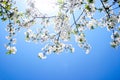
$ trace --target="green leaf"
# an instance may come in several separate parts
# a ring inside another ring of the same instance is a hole
[[[63,4],[64,2],[64,0],[57,0],[57,1],[59,4]]]
[[[79,32],[75,29],[73,32],[73,34],[77,34]]]
[[[16,23],[20,23],[20,20],[17,20]]]
[[[120,31],[120,27],[118,27],[119,32]]]
[[[80,24],[77,24],[76,27],[79,28],[80,26]]]
[[[1,3],[6,5],[7,3],[7,1],[4,1]]]
[[[89,5],[85,5],[85,8],[89,11],[91,11],[91,7],[90,9]]]
[[[10,18],[15,14],[13,13],[8,14],[10,15]]]
[[[109,0],[103,0],[103,2],[107,2]]]
[[[10,50],[5,53],[7,54],[12,54],[12,51]]]
[[[11,9],[11,5],[7,5],[5,8],[7,9],[5,10],[10,10]]]
[[[2,12],[0,12],[0,16],[2,16]]]
[[[3,18],[5,17],[1,18],[2,21],[6,21],[7,19],[8,18]]]
[[[89,4],[90,3],[93,3],[95,1],[91,0],[87,0]]]
[[[111,47],[116,48],[118,46],[116,45],[111,45]]]

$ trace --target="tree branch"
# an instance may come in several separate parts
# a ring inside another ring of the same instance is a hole
[[[47,16],[37,17],[36,17],[32,16],[35,18],[54,18],[59,16],[51,16],[45,17]]]
[[[110,18],[110,15],[108,11],[106,11],[110,8],[106,8],[102,0],[100,0],[103,6],[103,9],[104,7],[106,14],[107,12],[108,18]]]
[[[84,9],[77,19],[74,21],[77,22],[83,14],[85,10],[86,9]],[[74,23],[70,26],[72,27],[75,23]]]

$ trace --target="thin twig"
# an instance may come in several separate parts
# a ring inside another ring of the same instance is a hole
[[[86,9],[84,9],[77,19],[74,21],[77,22],[83,14],[85,10]],[[72,27],[75,23],[74,23],[70,26]]]
[[[47,16],[37,17],[36,17],[32,16],[35,18],[54,18],[59,16],[51,16],[45,17]]]
[[[117,7],[116,7],[112,9],[111,9],[108,11],[114,10],[120,8],[119,6]]]
[[[105,11],[107,14],[110,19],[110,15],[108,11],[107,12],[108,8],[107,10],[102,0],[100,0],[102,4],[104,9],[105,9]]]

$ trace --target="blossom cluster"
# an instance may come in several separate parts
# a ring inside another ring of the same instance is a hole
[[[111,46],[115,48],[119,47],[120,45],[120,1],[118,0],[112,0],[110,3],[109,0],[99,0],[100,3],[99,6],[95,6],[98,5],[95,3],[99,1],[97,0],[57,0],[56,5],[59,6],[59,11],[56,15],[50,16],[46,14],[43,14],[39,9],[35,7],[35,0],[27,0],[28,8],[27,6],[26,12],[23,13],[19,12],[17,8],[12,6],[14,5],[14,2],[12,0],[2,0],[4,1],[0,1],[0,15],[2,18],[0,19],[4,20],[2,21],[9,20],[9,23],[7,27],[6,26],[6,31],[10,34],[6,37],[10,42],[6,45],[6,49],[9,51],[6,53],[11,54],[11,53],[15,54],[17,50],[16,50],[15,46],[13,46],[16,42],[16,38],[14,38],[15,34],[21,29],[19,28],[26,28],[27,30],[25,33],[25,38],[26,42],[30,42],[32,41],[36,43],[44,43],[46,44],[44,48],[41,49],[42,53],[41,51],[38,55],[41,59],[46,59],[47,57],[47,55],[54,53],[59,54],[65,51],[68,52],[74,52],[74,49],[72,45],[73,44],[65,43],[71,40],[71,38],[75,38],[75,40],[79,47],[85,50],[86,54],[88,54],[90,52],[91,48],[90,44],[87,41],[85,31],[88,30],[92,30],[98,27],[102,27],[107,28],[108,31],[112,32],[111,36],[112,42],[110,42]],[[31,26],[33,26],[38,23],[39,27],[38,26],[37,31],[33,31],[31,28]]]

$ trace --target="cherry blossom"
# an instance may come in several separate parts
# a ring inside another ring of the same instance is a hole
[[[65,52],[69,52],[74,53],[75,48],[71,45],[73,44],[65,43],[68,42],[74,38],[79,47],[83,49],[87,55],[88,54],[89,54],[92,47],[91,46],[87,41],[85,31],[88,30],[93,30],[97,28],[98,27],[102,28],[106,28],[108,31],[112,33],[111,36],[111,40],[110,45],[114,48],[118,48],[120,45],[120,1],[118,0],[111,0],[113,1],[107,0],[59,0],[54,4],[59,8],[58,12],[54,12],[57,14],[50,16],[52,15],[45,14],[35,6],[36,1],[34,0],[26,0],[27,6],[23,12],[19,10],[18,6],[14,4],[18,1],[16,0],[3,0],[1,1],[0,2],[0,17],[2,21],[4,21],[8,22],[8,24],[5,29],[8,33],[9,34],[5,38],[9,41],[5,46],[7,50],[7,54],[15,54],[17,50],[15,46],[16,42],[17,42],[17,38],[15,38],[16,34],[22,29],[20,28],[24,28],[26,29],[25,34],[25,41],[28,42],[32,42],[40,44],[44,43],[46,45],[39,51],[41,52],[37,54],[40,59],[46,59],[48,54],[49,55],[53,53],[58,54],[60,54],[65,51]],[[31,27],[35,27],[37,24],[38,27],[34,31]],[[98,3],[99,1],[99,5],[98,7]]]

